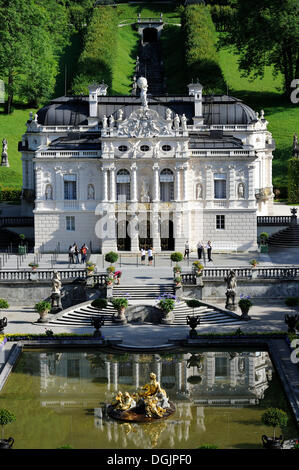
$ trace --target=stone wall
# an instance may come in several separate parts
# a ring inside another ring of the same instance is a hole
[[[68,252],[69,246],[75,242],[79,245],[79,249],[85,242],[90,249],[90,242],[92,242],[92,249],[98,251],[100,242],[95,233],[95,226],[99,217],[93,212],[72,211],[74,212],[68,212],[56,214],[52,213],[35,213],[35,249],[39,250],[42,245],[45,252],[50,252],[55,250],[59,241],[60,245],[60,252]],[[66,228],[66,216],[75,216],[75,231],[68,231]]]
[[[237,286],[236,295],[238,299],[241,294],[248,295],[253,298],[276,298],[299,297],[299,280],[274,280],[258,279],[238,280],[237,278]],[[213,300],[221,299],[225,299],[226,285],[223,280],[214,281],[204,281],[203,295],[202,299],[213,303]],[[183,294],[189,296],[200,298],[198,289],[201,289],[196,286],[183,286]]]
[[[256,210],[249,211],[247,210],[233,210],[231,211],[218,209],[220,210],[204,210],[203,229],[203,237],[205,241],[211,240],[212,244],[218,241],[221,242],[225,242],[229,243],[231,241],[236,244],[239,251],[247,251],[249,250],[254,251],[258,248],[256,243],[257,237]],[[216,229],[216,215],[225,215],[225,229]]]

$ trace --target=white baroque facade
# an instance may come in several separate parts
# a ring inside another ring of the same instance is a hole
[[[149,96],[145,79],[139,79],[140,96],[107,96],[107,85],[91,85],[88,97],[63,97],[53,100],[27,121],[27,129],[19,146],[23,164],[23,196],[31,204],[35,220],[35,250],[53,251],[59,242],[61,251],[66,251],[72,242],[92,244],[93,251],[103,253],[113,250],[138,252],[141,246],[152,246],[155,252],[166,250],[182,251],[187,240],[193,249],[199,241],[211,240],[215,250],[236,248],[241,251],[255,250],[257,238],[257,215],[271,215],[273,202],[272,179],[272,152],[275,146],[262,110],[260,115],[239,100],[229,96],[202,96],[202,86],[198,83],[189,85],[189,96]]]

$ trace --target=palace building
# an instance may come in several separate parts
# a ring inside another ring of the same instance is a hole
[[[240,100],[230,96],[204,96],[201,83],[191,83],[185,96],[149,95],[147,80],[140,76],[137,82],[139,89],[133,96],[108,96],[106,85],[90,85],[89,96],[61,97],[53,100],[27,121],[27,130],[18,146],[22,156],[24,210],[28,216],[33,210],[35,223],[35,250],[54,251],[60,242],[60,251],[67,251],[71,243],[91,245],[94,252],[104,253],[111,250],[138,252],[141,246],[152,246],[155,252],[174,250],[182,251],[187,240],[193,249],[199,241],[211,240],[215,249],[247,251],[257,249],[257,215],[271,215],[273,203],[272,176],[272,153],[275,147],[263,111],[258,114]]]

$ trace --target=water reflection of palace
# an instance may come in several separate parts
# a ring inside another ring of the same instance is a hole
[[[117,445],[121,443],[122,447],[154,447],[158,444],[170,448],[180,445],[186,447],[191,432],[198,434],[205,432],[205,407],[240,407],[258,404],[268,386],[272,376],[272,365],[267,352],[207,352],[161,355],[129,354],[119,355],[84,352],[40,353],[41,399],[42,406],[57,408],[73,408],[88,407],[93,409],[95,429],[105,434],[105,439]],[[155,372],[158,380],[176,405],[177,412],[169,420],[142,426],[142,431],[138,424],[119,423],[109,419],[106,414],[106,404],[110,403],[113,394],[119,390],[131,392],[148,382],[149,372]]]

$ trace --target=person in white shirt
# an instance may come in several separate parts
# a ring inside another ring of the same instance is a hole
[[[208,262],[213,261],[211,257],[212,248],[211,241],[208,241],[206,248],[207,250],[208,258]]]
[[[186,259],[186,256],[189,260],[189,255],[190,249],[188,240],[187,242],[186,240],[185,247],[184,259]]]
[[[150,249],[149,247],[147,254],[148,252],[148,259],[149,265],[152,265],[153,255],[153,251],[151,246]]]

